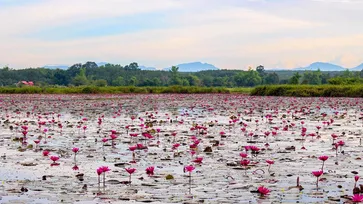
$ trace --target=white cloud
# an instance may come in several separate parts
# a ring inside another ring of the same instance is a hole
[[[269,13],[267,8],[259,9],[244,7],[236,7],[216,1],[168,0],[140,0],[108,1],[94,0],[91,4],[84,0],[73,1],[69,0],[61,1],[48,1],[44,4],[34,5],[26,7],[15,7],[7,11],[0,11],[0,23],[0,41],[2,49],[8,51],[0,53],[0,62],[18,67],[33,66],[41,66],[45,64],[70,64],[87,60],[116,62],[121,64],[135,61],[148,66],[155,66],[161,68],[182,62],[202,60],[222,68],[245,68],[249,65],[264,64],[268,67],[278,64],[282,66],[291,67],[299,65],[304,66],[314,61],[330,61],[340,55],[342,64],[348,66],[353,66],[363,58],[363,50],[357,49],[363,47],[363,33],[348,32],[342,36],[339,27],[330,27],[331,23],[318,15],[316,20],[301,18],[299,13],[286,17],[273,9]],[[40,29],[50,25],[65,25],[73,22],[132,14],[140,14],[154,11],[165,12],[168,23],[174,25],[169,28],[149,30],[117,35],[58,41],[49,41],[19,37],[20,32],[29,32],[34,29]],[[207,1],[212,3],[203,6]],[[12,17],[4,18],[12,13]]]
[[[0,10],[0,35],[8,34],[9,35],[19,34],[21,32],[27,32],[49,26],[56,26],[65,25],[71,23],[100,18],[109,18],[155,11],[161,11],[166,9],[177,8],[182,5],[177,1],[163,0],[113,0],[75,0],[49,0],[29,5],[12,7]]]

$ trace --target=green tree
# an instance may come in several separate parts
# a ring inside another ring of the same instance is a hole
[[[256,70],[261,78],[264,78],[266,76],[266,72],[263,65],[260,65],[256,67]]]
[[[138,83],[138,81],[136,77],[134,76],[133,75],[129,81],[129,85],[134,86],[136,86]]]
[[[189,74],[189,76],[187,78],[189,82],[190,85],[193,86],[201,86],[201,81],[198,77],[198,76],[191,74]]]
[[[320,70],[319,69],[316,71],[306,71],[303,76],[303,80],[302,84],[304,84],[319,85],[323,82],[322,81],[321,75],[322,75]]]
[[[131,64],[125,66],[124,69],[127,70],[140,70],[138,64],[139,63],[134,62],[133,63],[129,63]]]
[[[347,69],[343,72],[342,77],[345,78],[349,78],[354,76],[353,73],[348,70],[350,69]]]
[[[289,84],[294,84],[295,85],[299,84],[299,83],[301,76],[299,73],[300,72],[296,72],[291,78],[290,77]]]
[[[201,77],[202,83],[204,86],[211,87],[213,84],[213,77],[208,75]]]
[[[65,70],[57,69],[56,68],[54,75],[53,74],[54,80],[54,84],[61,85],[67,85],[69,82],[66,71]]]
[[[247,86],[251,87],[259,85],[262,83],[262,78],[257,71],[250,69],[247,71],[246,78],[246,84],[245,82],[246,86]]]
[[[94,69],[98,68],[98,66],[95,62],[91,62],[89,61],[82,65],[83,68],[90,69]]]
[[[103,79],[97,79],[99,80],[94,80],[92,84],[98,87],[103,87],[107,86],[107,81]]]
[[[85,68],[81,68],[79,74],[76,75],[72,80],[72,84],[76,86],[87,85],[89,82],[86,76],[85,72]]]
[[[279,84],[280,80],[279,81],[279,76],[274,72],[272,73],[270,73],[266,76],[265,81],[266,84]]]
[[[183,81],[181,82],[183,86],[190,86],[190,83],[189,82],[186,78],[181,80]]]
[[[234,81],[237,87],[238,86],[245,86],[246,84],[246,73],[241,71],[234,76]]]
[[[161,80],[159,78],[155,77],[154,77],[152,81],[154,86],[161,86],[162,84]]]
[[[180,76],[179,71],[179,67],[175,66],[172,66],[172,67],[169,72],[171,73],[171,80],[170,84],[173,85],[182,85],[183,81],[181,80],[179,74]]]
[[[121,86],[125,85],[124,78],[122,76],[118,76],[117,78],[112,81],[112,85],[115,86]]]

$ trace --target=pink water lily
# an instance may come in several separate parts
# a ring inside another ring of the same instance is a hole
[[[267,188],[263,186],[259,186],[261,187],[258,187],[258,192],[262,195],[260,196],[265,196],[270,193],[270,190]]]
[[[312,171],[312,174],[317,178],[316,183],[317,189],[318,187],[319,178],[323,173],[323,171],[321,170],[319,171]]]
[[[358,203],[363,202],[363,195],[361,194],[354,194],[352,197],[352,201],[356,203]]]
[[[124,169],[128,172],[126,173],[129,173],[129,182],[131,185],[131,176],[134,172],[135,174],[136,169],[134,168],[126,168]]]

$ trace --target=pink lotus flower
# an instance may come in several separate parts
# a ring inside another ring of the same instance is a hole
[[[106,143],[108,140],[108,138],[103,138],[102,141],[104,143]]]
[[[110,138],[111,136],[111,140],[113,140],[117,139],[117,135],[113,134],[111,134]]]
[[[344,146],[345,144],[346,143],[342,140],[341,140],[336,143],[340,146]]]
[[[135,151],[137,148],[137,146],[130,146],[129,149],[131,151]]]
[[[76,171],[77,170],[79,170],[79,167],[76,165],[75,165],[71,168]]]
[[[330,157],[327,156],[320,156],[319,159],[320,160],[324,162],[325,161]]]
[[[55,162],[58,161],[59,159],[59,157],[57,156],[51,156],[50,159],[54,162],[50,164],[52,165],[50,166],[57,166],[60,164]]]
[[[50,158],[54,163],[59,160],[59,157],[57,156],[51,156]]]
[[[125,168],[125,169],[129,174],[133,174],[136,170],[135,168]]]
[[[105,188],[105,180],[106,182],[105,176],[106,172],[110,171],[111,169],[110,170],[108,166],[102,166],[100,167],[99,167],[96,171],[98,175],[98,185],[100,185],[100,176],[103,172],[103,185]]]
[[[137,146],[137,149],[144,149],[146,147],[144,145],[140,143],[140,144],[135,145]]]
[[[323,173],[323,171],[312,171],[312,174],[316,177],[320,177]]]
[[[186,171],[191,173],[195,168],[196,167],[189,165],[191,166],[187,166],[183,169]]]
[[[194,160],[192,161],[199,164],[201,164],[203,159],[202,157],[198,157]]]
[[[101,175],[103,173],[103,169],[101,167],[96,170],[96,171],[98,175]]]
[[[358,181],[360,177],[357,175],[354,177],[355,182],[357,182]]]
[[[319,171],[312,171],[312,174],[317,178],[316,185],[318,189],[318,184],[319,178],[323,173],[323,171],[321,170]]]
[[[71,149],[73,150],[72,151],[75,153],[77,153],[79,150],[79,148],[75,147]]]
[[[243,167],[244,165],[245,175],[247,175],[247,166],[249,165],[250,161],[251,160],[243,159],[245,160],[241,160],[240,163]]]
[[[146,173],[149,177],[150,176],[154,175],[154,166],[149,166],[151,167],[146,168]]]
[[[103,173],[107,172],[111,170],[108,166],[103,166],[99,167],[101,168]]]
[[[130,133],[130,136],[133,137],[137,137],[138,135],[138,133]]]
[[[359,194],[354,194],[352,197],[352,201],[356,203],[359,202],[363,202],[363,195]]]
[[[246,167],[247,166],[249,165],[250,161],[251,160],[243,159],[245,160],[241,160],[240,163],[241,165]]]
[[[248,154],[244,153],[240,153],[240,156],[243,158],[247,158]]]
[[[258,192],[262,195],[260,196],[264,196],[270,193],[270,190],[267,188],[263,186],[259,186],[261,187],[258,187]]]
[[[255,146],[250,146],[250,150],[254,153],[258,153],[260,150],[261,149]]]
[[[172,150],[173,149],[174,151],[176,149],[181,145],[179,143],[173,144]]]
[[[187,171],[185,172],[189,172],[189,194],[191,194],[191,187],[192,177],[192,173],[191,175],[192,171],[196,168],[194,166],[190,165],[189,166],[185,166],[184,168],[184,172]]]
[[[134,168],[125,168],[125,169],[129,174],[129,182],[131,185],[131,175],[137,170]]]
[[[321,156],[320,155],[319,160],[323,161],[322,167],[322,171],[324,171],[324,164],[326,160],[328,160],[329,157],[327,156]]]
[[[43,152],[43,156],[48,156],[50,152],[48,150],[44,150]]]
[[[266,162],[270,165],[274,164],[274,161],[272,160],[266,160]]]
[[[268,164],[268,172],[270,172],[270,168],[273,163],[274,165],[274,161],[272,160],[266,160],[266,161]]]
[[[331,133],[331,136],[333,139],[334,140],[339,137],[338,136],[338,134],[337,136],[334,132],[332,135]]]
[[[192,149],[193,149],[197,148],[197,144],[195,143],[191,144],[188,146]]]

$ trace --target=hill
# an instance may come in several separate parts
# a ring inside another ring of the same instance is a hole
[[[208,70],[218,70],[220,69],[211,64],[199,62],[190,62],[192,63],[187,63],[175,65],[179,67],[179,71],[182,72],[196,72]],[[172,68],[170,67],[162,69],[165,71],[168,71]]]

